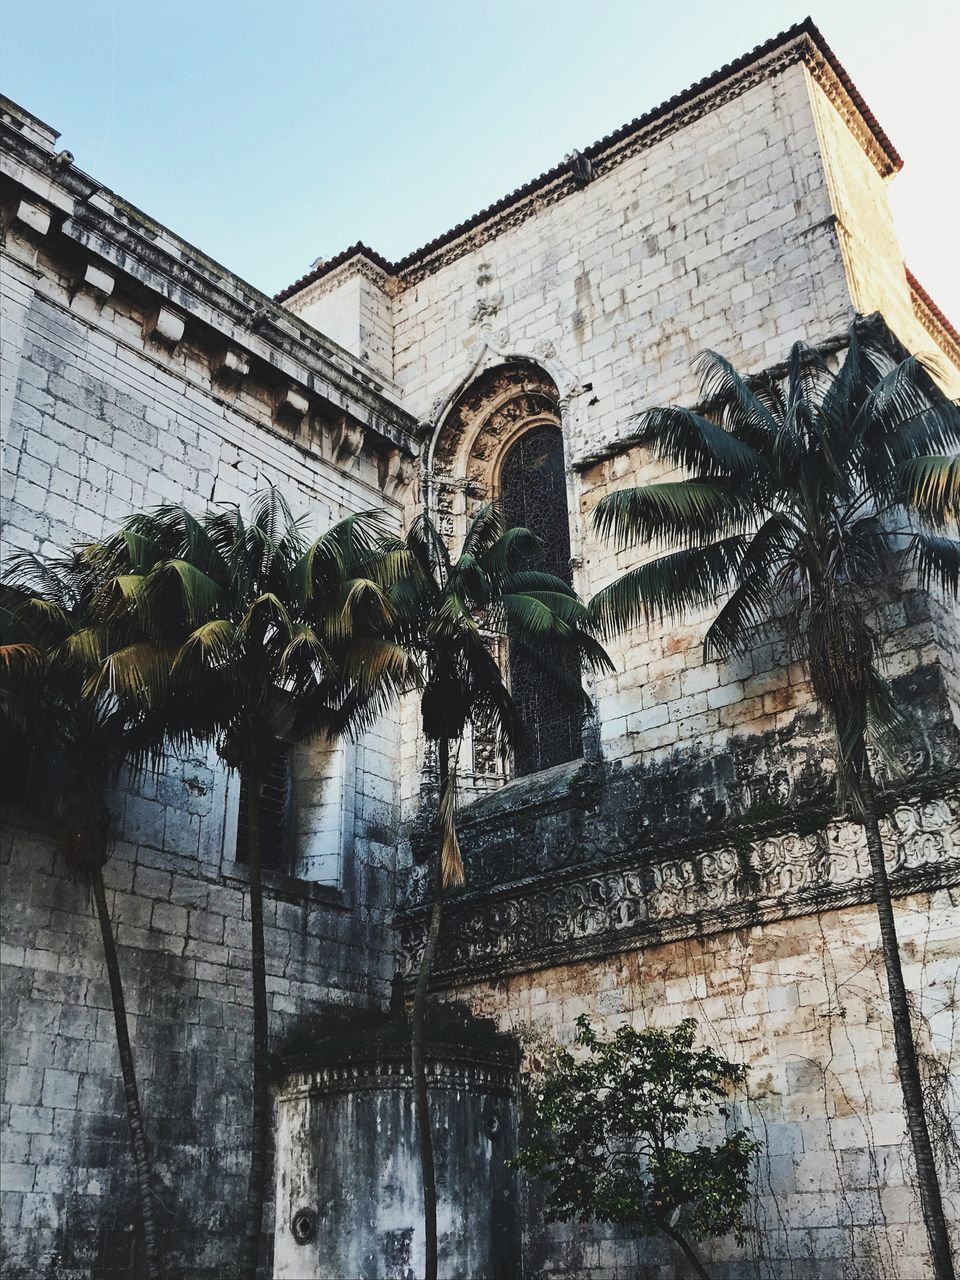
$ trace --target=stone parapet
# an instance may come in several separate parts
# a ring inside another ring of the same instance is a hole
[[[814,827],[809,812],[799,821],[794,817],[701,840],[645,849],[620,865],[585,870],[572,866],[491,890],[459,895],[449,905],[435,967],[439,987],[685,939],[693,939],[872,900],[871,872],[862,826],[851,819],[826,820]],[[928,788],[887,793],[882,825],[892,892],[896,896],[960,886],[960,780],[956,775]],[[398,919],[404,971],[415,972],[425,930],[425,909],[405,911]]]

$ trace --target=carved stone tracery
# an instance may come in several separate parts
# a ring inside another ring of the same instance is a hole
[[[681,938],[690,938],[871,900],[871,875],[862,827],[853,821],[836,821],[809,835],[789,830],[753,839],[744,848],[721,842],[711,848],[660,857],[650,851],[636,865],[598,869],[588,873],[553,872],[532,883],[503,885],[451,904],[438,963],[439,980],[451,983],[540,967]],[[933,798],[906,798],[895,806],[881,824],[893,894],[960,886],[960,792],[950,790]],[[398,920],[402,964],[411,973],[422,945],[424,918],[413,891]]]
[[[479,373],[455,399],[437,427],[428,463],[432,513],[439,529],[455,551],[470,522],[482,505],[500,497],[503,461],[528,431],[546,426],[561,430],[560,394],[552,377],[534,362],[518,358],[504,361]],[[473,772],[477,779],[503,780],[503,762],[492,736],[475,729],[472,744]],[[505,637],[491,635],[490,642],[502,663],[508,658]],[[495,300],[481,299],[483,316],[490,315]],[[569,557],[563,574],[569,571]]]

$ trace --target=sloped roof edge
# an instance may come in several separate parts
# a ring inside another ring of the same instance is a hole
[[[960,333],[949,320],[926,291],[912,271],[905,265],[905,271],[907,282],[911,292],[927,311],[931,319],[942,331],[945,336],[960,349]]]
[[[833,71],[867,126],[894,173],[903,166],[901,157],[867,105],[843,66],[811,18],[807,17],[650,110],[585,148],[582,154],[592,162],[636,133],[712,88],[780,49],[806,36]],[[276,302],[283,302],[355,257],[365,257],[389,275],[395,276],[422,262],[442,247],[552,183],[569,171],[569,164],[565,160],[395,262],[391,262],[360,241],[321,263],[275,295]]]

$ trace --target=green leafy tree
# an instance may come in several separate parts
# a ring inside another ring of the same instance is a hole
[[[180,506],[134,517],[110,547],[130,612],[157,644],[175,652],[172,686],[156,695],[182,705],[208,729],[221,760],[243,774],[247,797],[247,864],[250,896],[253,1033],[251,1157],[242,1242],[241,1277],[255,1280],[260,1252],[269,1144],[269,1044],[261,865],[261,803],[264,769],[280,742],[292,745],[322,734],[339,735],[372,720],[415,673],[406,652],[387,635],[396,621],[385,590],[398,557],[382,550],[383,528],[374,513],[348,517],[312,541],[274,488],[257,496],[249,520],[236,508],[216,510],[198,518]]]
[[[163,1273],[149,1153],[126,1014],[123,983],[104,880],[104,867],[112,851],[115,827],[110,798],[125,769],[136,777],[146,769],[160,770],[171,747],[186,748],[198,741],[194,722],[180,723],[171,707],[158,711],[138,695],[143,686],[160,687],[167,678],[174,657],[133,628],[123,609],[117,607],[116,586],[102,547],[90,546],[57,561],[25,556],[14,562],[0,592],[3,636],[0,640],[0,735],[7,769],[18,772],[25,792],[33,793],[54,814],[62,858],[69,877],[87,888],[95,908],[111,995],[143,1243],[145,1276],[155,1280]]]
[[[744,1082],[747,1069],[724,1059],[708,1048],[695,1048],[696,1022],[689,1018],[673,1029],[619,1027],[609,1039],[599,1037],[583,1014],[578,1020],[575,1045],[586,1052],[578,1056],[559,1046],[534,1092],[531,1136],[514,1163],[547,1183],[547,1220],[593,1220],[627,1226],[641,1234],[665,1234],[679,1247],[698,1276],[708,1277],[690,1241],[733,1234],[742,1243],[744,1210],[750,1198],[750,1169],[760,1145],[743,1130],[732,1131],[719,1144],[694,1143],[692,1126],[708,1117],[730,1118],[726,1100],[731,1090]]]
[[[525,528],[506,528],[496,507],[487,504],[472,519],[458,558],[452,559],[442,537],[427,515],[416,519],[403,546],[404,568],[390,593],[397,617],[397,635],[417,660],[421,673],[420,710],[424,737],[436,746],[439,780],[438,843],[427,868],[430,919],[415,986],[411,1016],[412,1062],[418,1141],[423,1185],[427,1280],[437,1280],[436,1186],[424,1056],[425,1022],[429,982],[440,933],[445,889],[463,883],[463,869],[456,829],[456,758],[451,762],[451,748],[457,751],[467,725],[497,738],[503,751],[523,740],[524,729],[511,696],[507,679],[492,650],[491,638],[508,635],[512,652],[523,652],[538,671],[554,682],[557,696],[587,707],[580,677],[582,666],[610,667],[605,651],[588,630],[586,610],[567,582],[529,567],[539,552],[539,541]]]
[[[590,610],[606,632],[683,616],[724,601],[705,634],[705,655],[722,659],[747,650],[765,629],[785,630],[795,658],[804,664],[816,696],[834,726],[840,791],[863,825],[870,861],[893,1024],[897,1066],[937,1280],[953,1280],[954,1268],[928,1129],[878,817],[878,801],[868,748],[870,743],[894,765],[894,747],[911,729],[911,718],[882,676],[879,590],[897,573],[915,573],[923,589],[939,589],[955,600],[960,586],[960,548],[956,523],[960,508],[960,408],[944,398],[919,359],[897,359],[888,340],[868,325],[854,325],[841,369],[834,374],[817,350],[795,344],[784,380],[743,378],[720,354],[702,356],[704,402],[712,406],[710,416],[684,407],[655,408],[642,416],[637,442],[689,477],[611,493],[597,505],[597,530],[624,546],[639,542],[674,546],[627,572],[593,599]]]

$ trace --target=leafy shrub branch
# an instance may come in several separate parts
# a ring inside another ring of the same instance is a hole
[[[751,1165],[761,1145],[744,1130],[737,1129],[716,1145],[695,1142],[696,1122],[717,1116],[730,1119],[726,1101],[732,1090],[744,1082],[747,1069],[705,1048],[694,1048],[697,1024],[690,1018],[671,1029],[619,1027],[610,1038],[600,1038],[584,1015],[578,1019],[575,1044],[584,1054],[557,1047],[545,1075],[534,1089],[532,1135],[514,1163],[548,1184],[547,1215],[548,1221],[593,1220],[631,1226],[642,1234],[665,1234],[680,1248],[698,1277],[707,1275],[690,1241],[733,1234],[743,1241],[745,1208],[749,1200]]]

